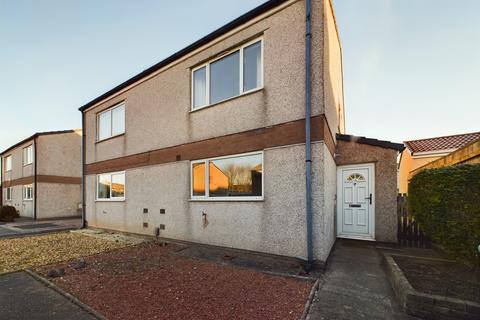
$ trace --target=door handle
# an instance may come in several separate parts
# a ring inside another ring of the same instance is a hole
[[[372,193],[370,193],[369,197],[368,197],[364,199],[369,199],[369,203],[372,204]]]

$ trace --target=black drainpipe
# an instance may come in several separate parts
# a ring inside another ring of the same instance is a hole
[[[311,29],[311,0],[305,0],[306,4],[306,31],[305,64],[306,71],[305,72],[305,128],[306,162],[306,216],[307,238],[307,258],[306,271],[308,272],[311,270],[313,262],[313,243],[312,220],[313,213],[312,204],[312,189],[311,167],[312,163],[311,156],[311,42],[312,38]]]
[[[86,189],[85,184],[85,166],[86,156],[85,143],[86,139],[85,130],[85,116],[83,110],[82,112],[82,165],[81,163],[82,169],[82,200],[81,198],[82,204],[82,217],[81,228],[85,228],[86,226],[86,217],[85,190]]]
[[[34,220],[38,219],[37,218],[37,147],[36,138],[35,136],[33,140],[34,158],[34,191],[33,189],[34,195],[34,202],[33,204],[34,206],[33,211],[34,209],[33,216]]]

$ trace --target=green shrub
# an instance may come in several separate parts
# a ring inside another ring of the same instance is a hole
[[[19,215],[15,207],[11,206],[0,206],[0,221],[6,222],[10,222],[14,221],[14,219],[19,217]]]
[[[471,165],[467,164],[436,169],[423,170],[412,178],[409,185],[409,212],[420,224],[426,234],[430,236],[433,241],[443,246],[448,253],[455,257],[469,260],[476,264],[480,264],[480,256],[477,248],[480,244],[480,164]]]

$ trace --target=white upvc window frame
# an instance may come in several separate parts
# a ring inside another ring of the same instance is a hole
[[[22,153],[23,154],[22,156],[23,166],[25,166],[29,165],[33,163],[33,156],[34,158],[33,151],[33,144],[23,148]]]
[[[250,201],[263,201],[264,199],[265,178],[264,155],[264,151],[258,151],[252,152],[239,154],[235,154],[226,156],[196,160],[190,162],[190,201],[231,201],[235,202]],[[212,161],[224,159],[235,158],[245,156],[249,156],[252,155],[261,155],[262,163],[262,196],[248,196],[226,197],[210,197],[209,194],[209,161]],[[193,193],[193,168],[194,164],[205,163],[205,196],[195,196]]]
[[[12,201],[13,195],[12,197],[13,193],[13,189],[12,187],[8,187],[4,190],[6,190],[5,199],[5,201]]]
[[[105,173],[97,174],[95,180],[95,201],[100,202],[121,202],[125,201],[126,197],[126,189],[127,182],[126,175],[126,171],[119,171],[115,172],[109,172]],[[122,197],[112,197],[112,176],[115,175],[121,175],[119,174],[123,174],[125,183],[124,188],[124,196]],[[110,177],[110,198],[99,198],[98,195],[99,188],[98,188],[100,176],[104,176],[102,175],[109,175]]]
[[[264,89],[264,41],[263,37],[260,37],[243,44],[217,57],[191,69],[191,112],[195,111],[214,105],[254,92]],[[238,50],[240,54],[240,61],[239,65],[240,71],[239,75],[240,79],[239,84],[240,88],[239,95],[233,96],[217,102],[211,103],[210,100],[210,65],[215,62],[222,59],[231,54],[237,52]],[[260,58],[260,85],[256,88],[244,91],[244,49],[260,41],[261,60]],[[198,70],[206,67],[206,103],[203,105],[195,107],[194,102],[195,102],[194,89],[194,73]]]
[[[5,160],[5,172],[11,172],[12,170],[12,166],[13,160],[12,155],[9,155],[4,158]]]
[[[34,196],[33,185],[34,184],[29,184],[27,185],[23,185],[23,200],[26,201],[32,201]],[[29,191],[30,189],[30,193]]]
[[[111,107],[96,114],[96,142],[100,142],[106,140],[123,135],[125,134],[126,130],[126,105],[125,101],[120,101],[122,102],[117,103]],[[123,106],[124,110],[124,128],[123,132],[114,135],[113,132],[113,119],[112,114],[113,110]],[[100,139],[100,116],[106,113],[110,113],[110,135],[107,137]]]

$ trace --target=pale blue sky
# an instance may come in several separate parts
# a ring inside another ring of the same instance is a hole
[[[259,0],[228,1],[216,0],[152,1],[87,0],[79,1],[57,0],[0,0],[0,151],[35,132],[81,127],[78,107],[263,2]],[[334,0],[344,56],[345,92],[347,133],[397,141],[408,139],[480,130],[480,80],[480,20],[475,16],[480,10],[480,1],[472,0],[451,1],[443,0]]]

